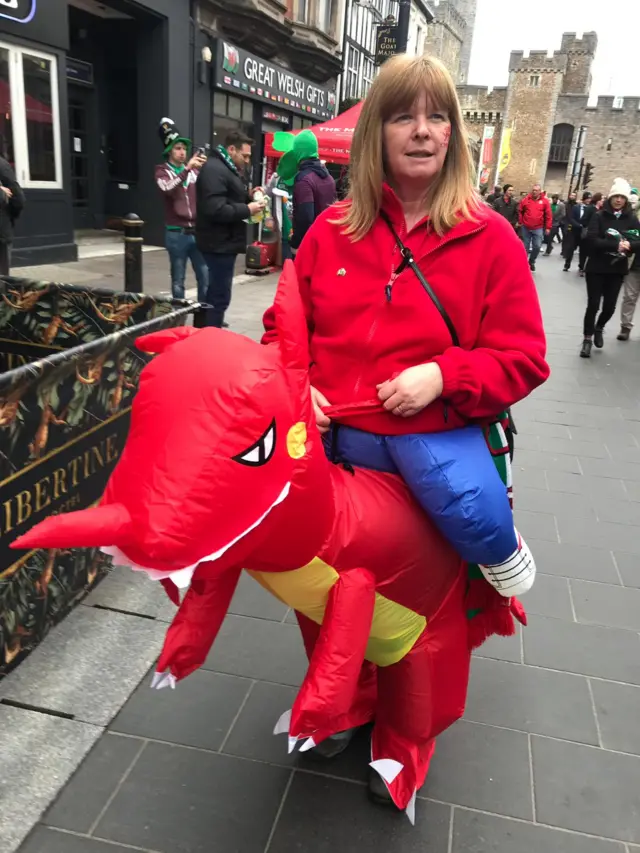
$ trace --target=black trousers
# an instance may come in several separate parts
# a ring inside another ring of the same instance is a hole
[[[578,249],[579,255],[579,269],[584,271],[587,255],[587,241],[582,239],[580,227],[574,226],[564,254],[565,260],[565,267],[569,270],[575,250]]]
[[[12,244],[10,243],[0,242],[0,275],[9,275],[10,271],[11,255]]]
[[[623,281],[623,276],[619,274],[590,273],[587,268],[586,280],[588,303],[584,318],[584,337],[592,337],[596,328],[602,329],[611,318],[615,312],[618,297]],[[602,302],[602,307],[596,324],[596,316]]]

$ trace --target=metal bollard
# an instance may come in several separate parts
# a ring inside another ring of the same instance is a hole
[[[134,212],[123,218],[125,250],[125,291],[143,293],[142,249],[143,243],[142,229],[145,223]]]

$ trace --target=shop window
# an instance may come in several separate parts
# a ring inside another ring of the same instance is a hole
[[[214,92],[214,113],[220,115],[227,115],[227,94],[220,92]]]
[[[62,184],[57,65],[55,58],[43,53],[0,44],[0,152],[14,167],[19,181],[25,188],[61,188]]]
[[[242,120],[250,124],[253,122],[253,102],[245,99],[242,103]]]
[[[231,118],[238,119],[242,120],[242,99],[231,96],[228,96],[228,102],[227,115]]]
[[[292,130],[294,131],[303,130],[303,119],[298,116],[292,116]]]

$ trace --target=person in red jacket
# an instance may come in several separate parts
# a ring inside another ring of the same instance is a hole
[[[520,202],[519,215],[520,235],[529,258],[529,264],[531,271],[535,271],[535,263],[541,248],[544,237],[550,234],[552,226],[552,214],[550,202],[543,192],[539,184],[535,184],[530,193]]]
[[[443,435],[471,436],[472,452],[465,457],[465,501],[474,489],[475,465],[486,472],[487,445],[473,444],[482,424],[494,421],[501,411],[522,399],[548,378],[545,338],[537,295],[520,240],[504,218],[480,202],[472,186],[466,133],[454,84],[444,66],[432,57],[397,57],[387,61],[369,92],[353,139],[350,198],[318,216],[299,248],[295,263],[309,328],[312,390],[318,426],[328,432],[338,457],[353,464],[399,472],[435,523],[439,521],[431,506],[434,469],[460,472],[451,443],[444,449]],[[505,491],[479,489],[482,473],[475,484],[477,514],[504,521]],[[265,315],[265,345],[277,340],[272,308]],[[323,411],[334,405],[354,414],[342,416],[339,431]],[[410,260],[436,296],[431,298]],[[443,516],[450,508],[439,505]]]

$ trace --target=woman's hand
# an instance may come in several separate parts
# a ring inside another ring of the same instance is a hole
[[[322,393],[312,386],[311,387],[311,397],[317,426],[320,433],[323,434],[327,433],[331,425],[331,419],[323,412],[323,408],[327,408],[331,405],[327,399]]]
[[[408,368],[403,371],[395,378],[387,381],[377,386],[379,399],[384,403],[384,408],[398,416],[409,417],[417,414],[441,395],[443,388],[443,380],[440,368],[437,363],[429,363]]]

